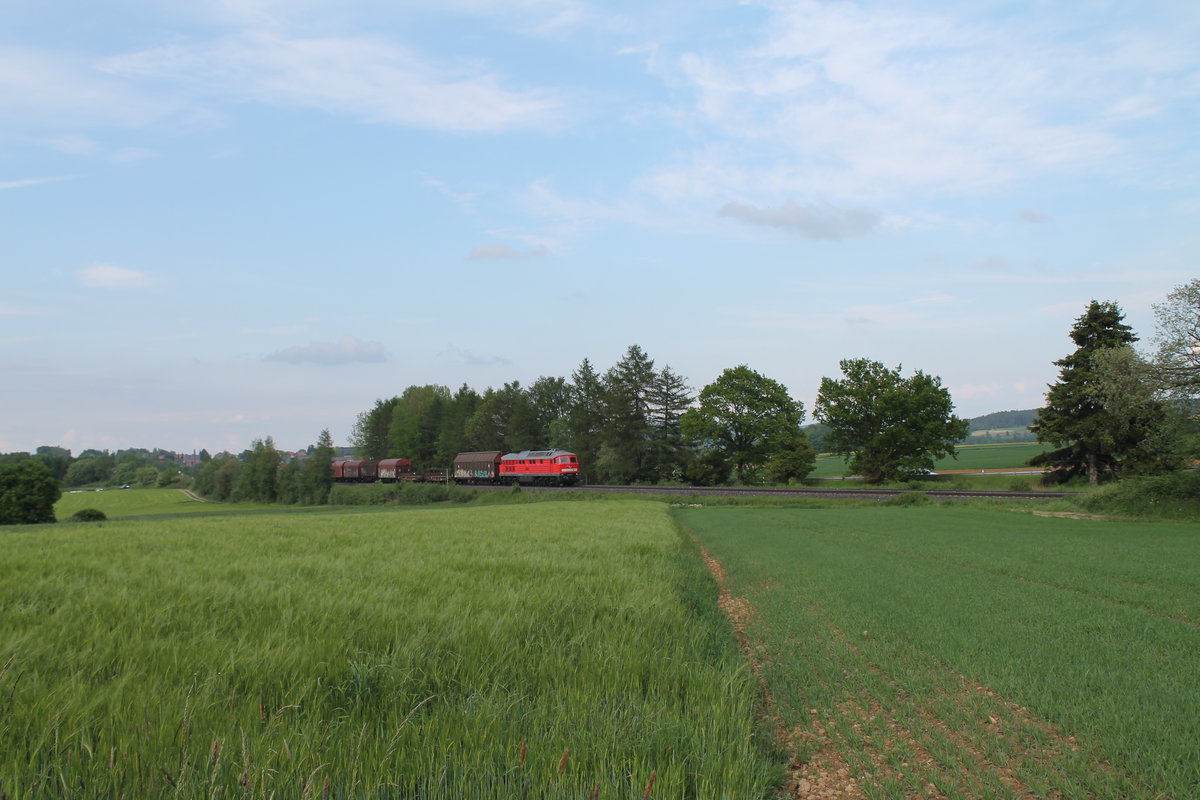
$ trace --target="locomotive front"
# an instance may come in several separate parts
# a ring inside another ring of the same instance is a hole
[[[579,471],[579,463],[576,454],[560,449],[550,450],[529,450],[505,454],[500,460],[501,479],[509,482],[536,485],[557,485],[564,486],[573,485],[578,481]]]

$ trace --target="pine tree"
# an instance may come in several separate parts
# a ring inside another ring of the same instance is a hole
[[[1040,441],[1057,447],[1030,460],[1032,466],[1046,466],[1059,481],[1086,474],[1091,483],[1098,484],[1102,471],[1117,469],[1122,452],[1136,446],[1136,432],[1128,431],[1114,438],[1113,431],[1117,426],[1098,398],[1097,389],[1098,378],[1093,360],[1096,353],[1102,349],[1124,347],[1138,340],[1131,327],[1123,323],[1124,316],[1116,303],[1092,301],[1071,329],[1070,336],[1076,347],[1075,352],[1053,363],[1061,368],[1058,382],[1049,386],[1046,405],[1030,428]]]

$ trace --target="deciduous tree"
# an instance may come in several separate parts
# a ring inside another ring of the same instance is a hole
[[[909,379],[902,376],[900,367],[890,371],[880,362],[865,359],[840,361],[843,379],[822,378],[814,414],[816,419],[830,428],[824,444],[832,451],[848,457],[851,471],[861,475],[869,484],[906,478],[932,469],[936,459],[954,454],[954,445],[968,434],[969,422],[954,415],[950,394],[941,384],[940,378],[917,371]]]
[[[733,466],[738,482],[744,483],[751,467],[761,464],[769,457],[795,447],[804,438],[800,428],[804,415],[803,404],[792,399],[785,386],[743,365],[727,369],[713,382],[700,390],[698,407],[688,410],[682,417],[682,431],[700,446],[709,446],[721,451]]]
[[[358,455],[365,459],[380,459],[388,457],[389,440],[388,435],[395,406],[400,400],[394,396],[388,400],[378,399],[370,410],[360,413],[352,429],[350,440]]]
[[[1154,305],[1157,327],[1155,342],[1157,346],[1156,364],[1159,381],[1170,390],[1191,397],[1200,396],[1200,278],[1176,287],[1168,294],[1165,302]]]
[[[466,446],[473,450],[500,450],[517,451],[544,446],[538,439],[534,409],[518,380],[504,385],[500,390],[487,389],[474,413],[467,422],[465,432]]]
[[[388,456],[393,457],[402,457],[410,459],[418,471],[425,471],[434,466],[438,447],[438,439],[446,404],[451,399],[448,387],[437,385],[414,386],[407,387],[394,405],[388,432]]]
[[[272,438],[269,436],[264,439],[254,439],[250,453],[238,473],[233,492],[234,499],[268,503],[276,502],[279,496],[277,482],[281,455],[275,447]]]
[[[1130,346],[1099,349],[1091,358],[1095,379],[1089,390],[1095,403],[1104,410],[1106,421],[1102,435],[1106,444],[1118,458],[1121,473],[1155,473],[1178,468],[1185,464],[1187,456],[1185,438],[1186,414],[1159,381],[1159,374],[1154,365],[1146,361]]]
[[[61,496],[60,484],[49,468],[33,457],[19,461],[0,464],[0,525],[55,522],[54,505]]]

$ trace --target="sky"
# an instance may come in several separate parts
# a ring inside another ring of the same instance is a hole
[[[305,448],[325,428],[346,445],[357,414],[415,384],[486,387],[571,374],[585,358],[603,372],[634,343],[699,389],[740,363],[786,385],[810,414],[822,377],[840,377],[839,360],[863,357],[940,376],[962,416],[1038,406],[1072,344],[1067,333],[1092,299],[1117,302],[1147,348],[1154,337],[1153,303],[1200,273],[1200,5],[1190,0],[1151,2],[769,2],[529,0],[195,0],[186,4],[146,0],[5,0],[0,18],[0,452],[60,447],[238,451],[269,435],[282,450]]]

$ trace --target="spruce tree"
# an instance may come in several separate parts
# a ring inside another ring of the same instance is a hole
[[[1113,432],[1117,425],[1098,399],[1097,390],[1098,374],[1093,360],[1096,353],[1103,349],[1124,347],[1138,340],[1131,327],[1123,323],[1124,316],[1116,303],[1093,301],[1071,329],[1070,336],[1076,347],[1075,352],[1054,363],[1061,368],[1059,380],[1048,388],[1047,402],[1030,428],[1040,442],[1052,444],[1057,448],[1030,459],[1030,465],[1047,467],[1051,476],[1060,481],[1085,474],[1093,485],[1099,483],[1102,472],[1117,469],[1121,452],[1136,447],[1135,431],[1114,437]]]
[[[608,370],[604,377],[604,405],[605,427],[597,467],[603,480],[619,483],[652,479],[651,446],[652,425],[650,392],[655,380],[654,362],[636,343],[628,348],[624,357]]]
[[[594,368],[588,359],[584,358],[577,370],[572,375],[568,390],[568,410],[565,423],[567,431],[566,448],[576,453],[589,479],[595,477],[596,464],[600,451],[605,423],[605,404],[603,378]]]

